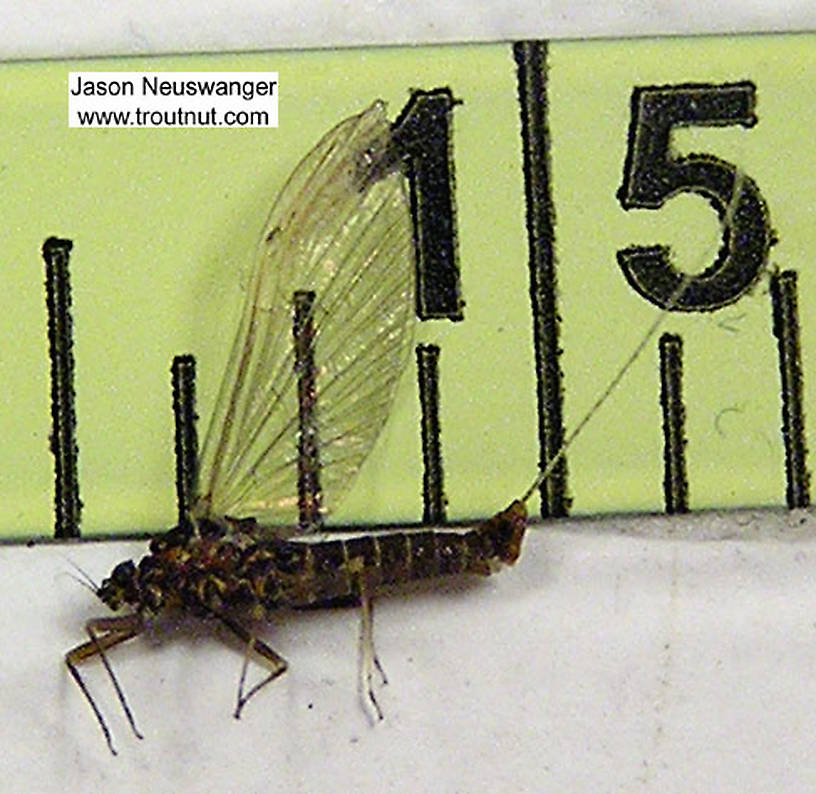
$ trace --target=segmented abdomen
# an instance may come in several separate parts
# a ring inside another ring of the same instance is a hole
[[[369,594],[384,586],[465,573],[488,574],[501,563],[512,564],[517,558],[525,528],[526,512],[523,503],[515,502],[508,508],[477,527],[466,531],[434,530],[366,535],[343,540],[312,542],[292,541],[258,545],[245,559],[246,575],[259,602],[268,607],[319,605],[345,598],[359,596],[363,587]]]

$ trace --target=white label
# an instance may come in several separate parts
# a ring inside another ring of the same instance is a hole
[[[68,100],[69,126],[94,128],[107,127],[133,128],[152,127],[202,127],[211,128],[234,127],[278,127],[278,72],[70,72],[68,80]]]

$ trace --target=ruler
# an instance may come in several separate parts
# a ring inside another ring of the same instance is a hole
[[[331,520],[338,523],[420,523],[428,508],[423,488],[429,443],[440,452],[438,503],[449,522],[491,514],[521,491],[580,421],[668,303],[664,338],[651,342],[544,486],[544,515],[587,514],[807,504],[810,388],[807,373],[814,329],[810,205],[811,114],[816,114],[814,38],[808,34],[396,48],[3,64],[0,85],[0,174],[4,223],[0,376],[5,385],[0,460],[0,531],[10,539],[65,534],[152,532],[173,524],[176,517],[170,367],[174,355],[195,355],[197,410],[204,432],[243,300],[242,288],[270,204],[299,159],[336,123],[381,98],[397,120],[419,93],[447,92],[452,208],[448,273],[454,280],[455,301],[418,321],[417,343],[439,347],[435,427],[425,438],[416,367],[406,367],[389,421],[349,495]],[[281,84],[278,128],[69,128],[69,73],[74,72],[276,72]],[[69,317],[70,365],[63,373],[60,415],[54,406],[49,316]],[[49,315],[44,284],[57,269],[70,284],[70,306]],[[685,275],[691,285],[678,296],[672,291]],[[56,517],[55,498],[68,508]]]

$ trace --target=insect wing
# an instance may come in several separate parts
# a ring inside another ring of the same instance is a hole
[[[249,283],[241,320],[201,454],[201,495],[195,510],[196,516],[251,515],[270,523],[292,524],[297,518],[298,403],[292,331],[294,291],[315,291],[312,315],[317,387],[317,424],[323,505],[330,510],[346,491],[385,422],[411,343],[414,316],[413,287],[414,265],[413,230],[405,182],[382,101],[375,103],[362,114],[349,118],[330,131],[296,167],[272,208]]]

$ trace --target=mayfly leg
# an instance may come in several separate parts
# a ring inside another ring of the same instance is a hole
[[[240,719],[241,713],[247,702],[262,688],[285,672],[288,666],[287,661],[264,642],[253,635],[242,626],[225,615],[213,613],[218,620],[238,637],[245,645],[244,658],[240,677],[234,718]],[[244,690],[250,655],[254,652],[263,660],[270,669],[270,673],[263,679],[251,687],[245,694]]]
[[[374,710],[378,720],[383,720],[383,714],[373,690],[372,679],[375,667],[380,674],[383,685],[387,685],[388,681],[375,650],[373,639],[373,601],[361,576],[359,585],[360,593],[361,619],[360,642],[361,666],[360,664],[361,687]]]
[[[100,710],[79,673],[77,665],[94,656],[100,656],[128,721],[136,737],[141,740],[143,736],[139,731],[122,689],[106,656],[105,651],[140,634],[145,627],[138,613],[124,616],[97,618],[89,620],[86,624],[86,631],[91,640],[77,646],[66,653],[65,658],[66,666],[90,705],[95,715],[112,754],[117,754],[112,742],[111,734]]]

